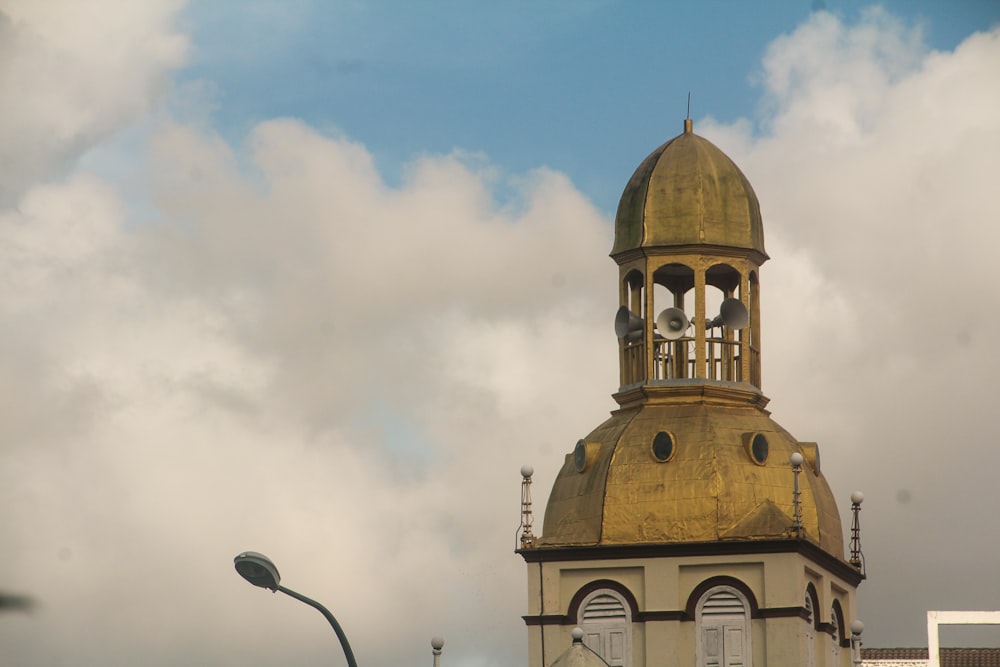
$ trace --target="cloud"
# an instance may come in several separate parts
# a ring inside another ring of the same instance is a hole
[[[79,156],[126,125],[145,116],[169,87],[169,71],[183,63],[188,47],[187,38],[173,26],[182,3],[177,0],[155,0],[139,3],[122,0],[105,0],[83,4],[71,2],[16,2],[0,1],[0,127],[0,206],[10,205],[31,183],[62,173]]]
[[[23,508],[3,528],[20,548],[3,563],[14,581],[41,601],[11,650],[16,660],[46,659],[91,662],[172,664],[195,652],[218,664],[287,660],[287,645],[304,647],[290,664],[307,664],[331,650],[321,620],[296,617],[239,581],[228,562],[240,549],[258,548],[275,556],[290,585],[343,608],[356,652],[378,662],[407,660],[435,633],[455,634],[455,655],[490,655],[487,665],[523,651],[502,638],[518,631],[521,568],[513,554],[521,463],[536,459],[551,476],[568,447],[609,407],[615,346],[607,324],[614,300],[613,267],[592,268],[610,246],[610,227],[563,175],[542,169],[508,178],[474,155],[424,156],[415,160],[399,188],[383,183],[364,147],[285,119],[259,125],[244,146],[233,148],[207,130],[166,125],[151,140],[149,176],[156,216],[135,221],[113,185],[87,174],[29,190],[2,222],[8,282],[27,297],[0,307],[23,351],[1,382],[14,401],[4,406],[7,447],[3,486],[7,502]],[[603,376],[579,402],[563,401],[564,385],[582,372]],[[281,648],[246,627],[267,628],[270,622],[288,638]],[[483,640],[478,629],[495,624],[506,619],[495,639]],[[390,646],[382,638],[387,617],[400,635]],[[74,620],[87,611],[86,633]],[[603,362],[590,352],[605,347]]]
[[[990,442],[996,423],[991,404],[1000,365],[990,334],[1000,325],[991,256],[1000,241],[1000,205],[992,194],[1000,136],[1000,29],[971,35],[951,53],[927,51],[919,31],[879,10],[869,10],[857,25],[845,25],[827,13],[817,13],[792,33],[773,42],[763,60],[764,133],[753,137],[746,122],[725,127],[710,122],[701,131],[718,142],[748,174],[762,203],[771,261],[763,270],[765,383],[777,419],[801,438],[821,441],[826,472],[841,500],[856,486],[865,489],[864,538],[872,579],[862,586],[861,616],[879,620],[865,630],[869,645],[920,645],[923,610],[959,606],[990,609],[992,604],[973,577],[988,571],[999,525],[984,510],[1000,456]]]

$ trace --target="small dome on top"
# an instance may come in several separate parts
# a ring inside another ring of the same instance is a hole
[[[632,249],[696,244],[726,246],[758,251],[765,257],[762,223],[758,200],[750,183],[734,162],[712,143],[692,132],[690,120],[685,120],[685,131],[654,150],[638,167],[629,181],[620,200],[615,223],[615,239],[612,257]]]

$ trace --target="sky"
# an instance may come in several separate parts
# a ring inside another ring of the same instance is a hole
[[[33,598],[32,609],[0,611],[2,662],[14,666],[310,665],[341,658],[334,636],[314,609],[248,586],[233,570],[232,557],[249,548],[274,558],[286,585],[330,606],[364,666],[430,660],[430,637],[445,637],[443,664],[506,665],[526,662],[526,566],[514,553],[522,463],[534,466],[536,506],[541,507],[565,454],[615,408],[617,271],[609,257],[617,197],[645,154],[681,131],[690,92],[693,127],[739,163],[760,197],[769,260],[761,270],[763,383],[773,418],[802,441],[817,441],[846,526],[851,491],[863,489],[862,540],[869,576],[858,595],[867,646],[924,646],[926,609],[1000,609],[994,555],[1000,547],[996,469],[999,298],[993,284],[1000,237],[1000,2],[648,2],[617,1],[452,3],[161,0],[72,2],[0,0],[0,342],[0,593]]]

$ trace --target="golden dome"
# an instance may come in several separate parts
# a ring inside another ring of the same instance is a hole
[[[611,256],[638,248],[697,244],[735,247],[758,251],[765,257],[762,222],[757,198],[748,180],[731,159],[710,142],[691,131],[690,121],[685,121],[685,132],[668,141],[652,152],[634,172],[621,197],[615,221],[615,241]]]
[[[843,559],[843,532],[836,504],[826,480],[820,472],[814,443],[800,443],[768,416],[757,393],[731,387],[695,384],[672,387],[647,387],[645,400],[638,406],[619,410],[577,445],[575,453],[568,455],[549,496],[539,547],[696,543],[794,538],[793,473],[789,458],[793,452],[801,452],[806,460],[799,477],[805,537],[839,559]],[[756,453],[753,444],[758,433],[766,443],[758,439]],[[654,442],[661,432],[659,446],[654,450]]]

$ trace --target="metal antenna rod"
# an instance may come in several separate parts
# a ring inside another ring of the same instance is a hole
[[[856,567],[864,576],[864,558],[861,549],[859,515],[862,503],[864,499],[864,494],[858,490],[851,494],[853,519],[852,524],[850,550],[851,550],[850,563]]]
[[[532,549],[535,545],[535,537],[532,532],[533,515],[530,489],[532,480],[533,468],[529,465],[525,465],[521,467],[522,481],[521,508],[521,524],[519,528],[519,540],[521,549]]]
[[[793,469],[794,481],[793,489],[794,529],[796,537],[800,539],[804,536],[804,529],[802,519],[802,512],[801,493],[799,481],[799,475],[801,471],[804,458],[799,452],[794,452],[789,459]]]

